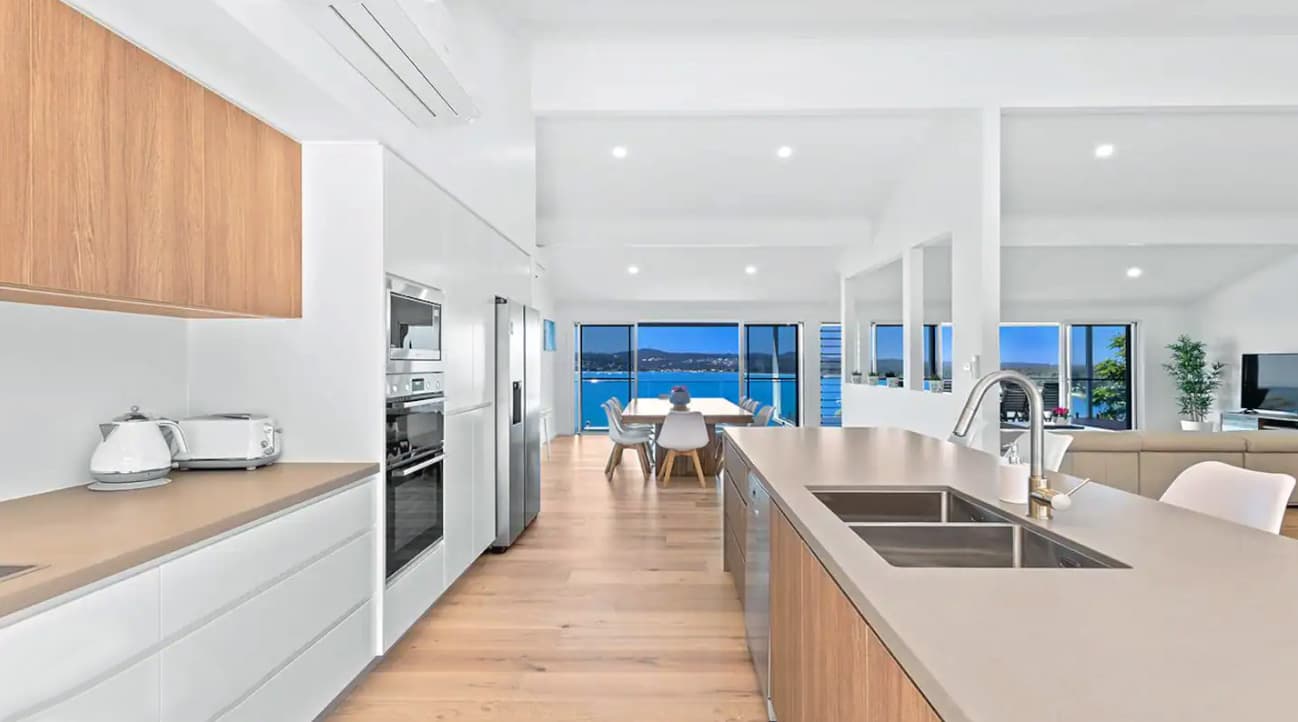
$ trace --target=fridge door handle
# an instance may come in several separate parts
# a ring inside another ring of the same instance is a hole
[[[522,423],[522,386],[520,381],[514,381],[512,384],[512,409],[511,413],[512,419],[511,424],[517,424]]]

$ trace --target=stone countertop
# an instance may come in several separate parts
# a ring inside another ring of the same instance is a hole
[[[1026,519],[1027,506],[998,502],[996,480],[1002,469],[994,456],[900,429],[735,428],[726,432],[770,490],[774,501],[946,722],[1238,722],[1291,719],[1297,714],[1292,689],[1298,652],[1298,542],[1095,484],[1079,491],[1072,507],[1044,523]],[[808,491],[807,487],[900,486],[947,486],[1018,515],[1024,524],[1039,526],[1130,565],[1131,569],[977,569],[899,568],[891,566]],[[1051,487],[1067,491],[1080,480],[1051,473]]]
[[[371,463],[281,463],[255,470],[181,471],[171,473],[172,484],[134,491],[94,492],[80,486],[0,503],[0,564],[39,565],[36,570],[0,580],[0,623],[10,615],[314,498],[379,472],[379,465]]]

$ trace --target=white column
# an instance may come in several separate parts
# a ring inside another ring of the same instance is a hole
[[[842,357],[841,369],[843,384],[851,383],[851,373],[858,370],[867,375],[868,355],[863,357],[861,344],[862,332],[860,328],[855,296],[852,290],[852,285],[846,276],[840,275],[840,319],[842,334]]]
[[[959,127],[959,157],[952,170],[961,173],[959,184],[972,202],[962,212],[952,236],[953,390],[958,397],[964,397],[978,378],[1001,367],[999,357],[1001,227],[1001,110],[994,107],[984,109]],[[994,391],[985,400],[980,417],[984,431],[978,440],[978,447],[995,453],[999,447],[999,405]]]
[[[904,384],[906,389],[923,390],[924,380],[924,246],[915,246],[907,250],[902,256],[902,303]]]

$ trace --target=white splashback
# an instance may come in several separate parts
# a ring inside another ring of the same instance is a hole
[[[284,428],[284,461],[379,461],[383,453],[384,298],[382,268],[382,147],[373,143],[310,143],[303,145],[303,313],[301,319],[205,320],[190,322],[188,356],[191,412],[257,411],[273,415]]]
[[[0,302],[0,500],[19,497],[89,483],[88,462],[99,437],[97,425],[137,405],[146,411],[175,416],[186,412],[186,323],[183,319]]]

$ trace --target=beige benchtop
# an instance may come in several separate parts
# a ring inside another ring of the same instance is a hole
[[[1078,492],[1072,508],[1039,525],[1130,565],[1132,569],[912,569],[892,567],[815,498],[805,487],[922,485],[949,486],[994,505],[1025,515],[1027,506],[998,503],[995,480],[1000,468],[993,456],[896,429],[736,428],[726,432],[771,490],[771,496],[946,722],[1236,722],[1293,719],[1298,715],[1293,689],[1298,660],[1298,542],[1239,526],[1095,484]],[[1068,490],[1077,480],[1052,474],[1052,487]]]
[[[0,581],[0,618],[111,576],[329,492],[379,472],[377,463],[280,463],[254,471],[174,471],[171,485],[134,491],[98,492],[76,487],[0,503],[0,564],[38,564],[37,570]]]

